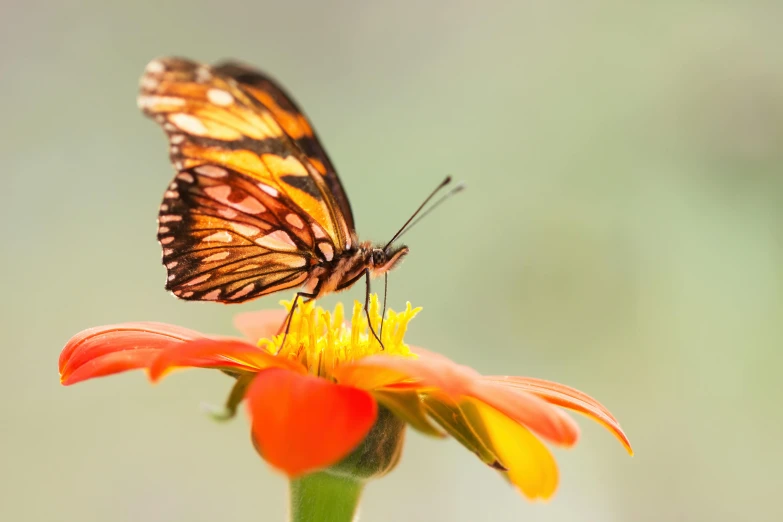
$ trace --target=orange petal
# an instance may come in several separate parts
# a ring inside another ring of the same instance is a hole
[[[172,346],[160,353],[150,367],[150,380],[157,381],[174,368],[190,367],[229,369],[254,372],[269,368],[284,368],[295,373],[306,373],[306,369],[298,362],[284,358],[275,356],[253,344],[240,340],[228,338],[204,338]]]
[[[497,410],[475,399],[468,399],[461,404],[461,408],[476,434],[497,457],[506,469],[505,473],[509,480],[529,499],[546,499],[552,496],[557,488],[559,477],[556,463],[551,453],[543,443],[527,429]]]
[[[163,348],[189,340],[204,338],[204,335],[192,330],[172,325],[152,322],[138,322],[104,326],[84,330],[70,339],[64,348],[59,359],[59,370],[62,384],[68,385],[88,379],[118,373],[129,370],[148,367],[152,360]]]
[[[246,397],[255,442],[263,457],[273,466],[293,477],[333,465],[349,454],[368,434],[377,416],[377,404],[367,391],[335,384],[325,379],[295,373],[282,369],[269,369],[258,374],[249,388]]]
[[[510,418],[525,426],[540,436],[554,443],[565,446],[571,446],[575,444],[579,435],[579,428],[575,421],[566,413],[534,394],[521,390],[503,386],[494,382],[480,379],[473,382],[469,395],[491,406]]]
[[[369,390],[383,388],[390,388],[406,379],[415,381],[417,388],[437,390],[458,401],[465,397],[475,397],[498,409],[511,418],[523,424],[544,438],[561,445],[573,445],[578,437],[578,425],[566,414],[532,393],[516,390],[485,380],[473,369],[456,363],[441,355],[417,349],[418,358],[381,355],[370,356],[336,368],[334,375],[341,383]]]
[[[415,358],[381,355],[369,356],[348,364],[337,366],[333,375],[342,383],[366,389],[370,389],[393,385],[404,380],[414,380],[419,383],[419,387],[436,389],[454,398],[468,394],[473,381],[480,376],[476,371],[466,366],[460,365],[440,355],[432,353],[422,353]]]
[[[504,376],[488,376],[481,379],[507,387],[532,393],[551,403],[582,413],[603,425],[620,441],[629,453],[634,455],[629,441],[616,418],[599,402],[585,393],[562,384],[535,378]]]
[[[254,343],[261,339],[270,338],[278,334],[281,330],[281,326],[286,319],[288,314],[283,310],[263,310],[240,313],[234,316],[234,326],[242,333],[245,338]]]

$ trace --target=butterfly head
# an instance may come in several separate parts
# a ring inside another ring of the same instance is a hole
[[[409,251],[408,246],[393,246],[389,245],[384,247],[373,247],[370,251],[368,262],[370,268],[374,275],[381,275],[389,271],[399,264],[402,259]]]

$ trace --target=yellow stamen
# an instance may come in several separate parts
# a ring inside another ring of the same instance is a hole
[[[405,310],[399,313],[389,310],[385,319],[380,316],[378,298],[376,294],[370,296],[369,313],[374,331],[380,335],[383,347],[378,342],[370,331],[362,303],[355,301],[350,325],[344,323],[344,311],[342,303],[337,304],[332,314],[311,302],[298,304],[294,312],[285,345],[281,348],[284,336],[282,333],[271,339],[260,339],[259,346],[274,354],[299,361],[314,375],[330,378],[334,368],[340,364],[353,361],[370,355],[381,354],[410,357],[415,357],[403,340],[409,322],[422,308],[414,308],[407,302]],[[293,301],[282,301],[281,303],[289,312]]]

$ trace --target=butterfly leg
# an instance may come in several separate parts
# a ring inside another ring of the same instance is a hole
[[[369,313],[370,284],[370,270],[366,269],[364,273],[366,282],[366,291],[364,309],[368,321],[368,325],[371,332],[380,345],[382,350],[385,349],[383,344],[380,338],[373,328],[370,318]]]
[[[381,317],[382,319],[385,318],[386,312],[387,301],[388,283],[388,271],[384,275],[384,295],[382,312]],[[383,323],[383,319],[381,325],[379,331],[380,336],[382,337]]]
[[[283,324],[285,325],[285,331],[283,340],[277,352],[279,354],[285,345],[286,340],[289,332],[293,315],[300,297],[307,299],[308,301],[316,297],[318,292],[318,288],[316,288],[314,292],[310,293],[304,292],[298,292],[296,294],[290,310]],[[281,331],[283,325],[281,325]]]

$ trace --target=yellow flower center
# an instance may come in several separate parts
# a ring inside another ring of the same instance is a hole
[[[366,314],[362,303],[355,300],[350,324],[346,324],[344,317],[344,309],[342,303],[338,303],[332,313],[316,306],[313,302],[305,303],[299,302],[292,316],[289,331],[283,347],[284,332],[271,339],[261,339],[258,346],[278,356],[297,360],[307,368],[311,374],[327,378],[331,377],[333,369],[340,364],[353,361],[370,355],[381,354],[410,357],[416,357],[404,342],[404,337],[409,322],[422,308],[412,308],[410,303],[406,303],[406,310],[397,313],[389,309],[384,319],[380,316],[377,294],[371,294],[369,306],[369,315],[374,331],[382,339],[382,347],[369,328]],[[293,301],[282,301],[281,303],[289,312]]]

